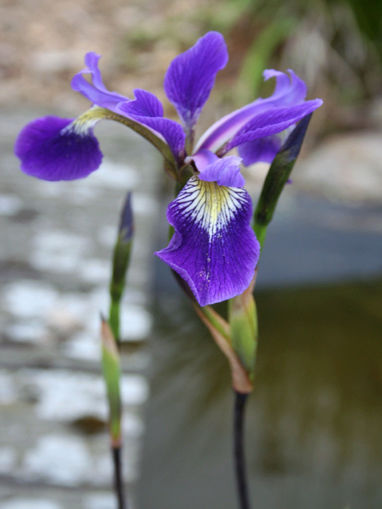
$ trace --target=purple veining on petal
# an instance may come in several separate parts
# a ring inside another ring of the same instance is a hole
[[[167,215],[169,223],[174,226],[175,232],[168,246],[156,254],[186,281],[198,302],[202,306],[226,300],[242,293],[249,285],[252,279],[261,249],[250,225],[252,214],[251,198],[245,190],[221,186],[213,182],[202,182],[196,177],[192,177],[173,202],[169,204]]]
[[[183,155],[185,144],[185,134],[181,125],[175,121],[161,116],[151,116],[150,113],[159,112],[159,106],[162,108],[160,101],[152,94],[148,92],[140,90],[135,100],[125,103],[120,103],[115,111],[120,114],[128,117],[148,127],[163,138],[166,141],[176,158]],[[160,105],[155,105],[153,99],[150,104],[142,102],[148,99],[150,94]]]
[[[86,129],[83,124],[80,130],[76,129],[75,120],[48,116],[36,120],[26,125],[20,133],[15,144],[15,154],[22,160],[21,169],[27,174],[47,181],[72,180],[85,177],[94,171],[100,166],[102,159],[102,154],[99,148],[99,144],[90,127]]]
[[[306,101],[298,105],[281,108],[272,108],[255,116],[239,130],[236,134],[226,145],[223,153],[226,153],[230,150],[242,144],[262,137],[266,137],[281,132],[311,113],[323,104],[321,99],[314,99],[316,100]]]
[[[138,121],[162,135],[166,142],[167,142],[175,157],[176,158],[180,157],[184,154],[185,146],[185,134],[183,129],[181,125],[175,121],[170,119],[165,118],[153,117],[152,118],[148,117],[145,118],[141,117],[137,117]]]
[[[246,166],[260,161],[270,163],[272,162],[277,153],[281,150],[283,151],[283,157],[290,161],[294,161],[298,156],[304,137],[305,133],[313,113],[306,115],[296,124],[294,123],[279,133],[266,137],[259,138],[243,143],[238,146],[238,151],[243,160],[243,164]]]
[[[163,108],[162,104],[158,98],[152,93],[142,89],[134,89],[134,99],[121,104],[119,110],[124,112],[127,116],[138,117],[138,116],[145,117],[163,117]]]
[[[284,142],[295,127],[294,123],[286,129],[276,134],[266,137],[258,138],[242,144],[238,146],[238,151],[244,166],[248,166],[255,163],[260,162],[271,163]]]
[[[175,106],[187,129],[191,130],[209,96],[215,81],[216,74],[225,66],[228,60],[228,54],[225,42],[223,36],[217,32],[209,32],[199,39],[195,45],[183,53],[177,56],[171,63],[166,74],[164,84],[165,91],[169,99]]]
[[[246,166],[259,162],[271,163],[281,146],[282,142],[281,137],[276,135],[261,138],[242,144],[238,147],[239,154],[242,159],[243,165]]]
[[[267,98],[261,98],[225,116],[212,125],[202,136],[196,145],[196,150],[204,149],[208,149],[215,152],[236,135],[250,120],[268,109],[295,105],[303,102],[305,98],[307,89],[305,83],[291,70],[288,71],[290,76],[284,73],[272,69],[263,71],[265,80],[276,77],[276,85],[273,94]]]

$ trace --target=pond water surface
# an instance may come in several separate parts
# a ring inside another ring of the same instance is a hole
[[[382,345],[381,331],[382,311],[382,280],[371,282],[259,291],[256,295],[260,319],[260,338],[255,389],[248,406],[246,440],[251,496],[255,509],[291,508],[328,509],[379,509],[382,505]],[[148,409],[142,478],[140,482],[140,506],[148,509],[235,508],[231,459],[231,419],[232,397],[226,362],[201,324],[196,321],[188,304],[161,298],[152,345],[153,354],[152,393]]]

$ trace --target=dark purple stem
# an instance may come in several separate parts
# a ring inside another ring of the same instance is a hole
[[[234,395],[235,399],[234,404],[233,427],[234,441],[234,460],[236,483],[240,509],[250,509],[245,458],[244,449],[244,423],[245,407],[248,396],[248,394],[240,393],[235,391]]]
[[[122,462],[121,455],[122,449],[120,445],[116,446],[112,445],[112,454],[114,470],[114,483],[116,498],[117,496],[118,509],[128,509],[128,505],[125,498],[124,491],[122,473]]]

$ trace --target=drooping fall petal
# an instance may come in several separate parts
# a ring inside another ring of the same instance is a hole
[[[252,211],[251,198],[243,188],[221,186],[215,182],[205,182],[195,176],[191,178],[175,200],[169,204],[167,215],[168,221],[174,228],[175,232],[168,246],[156,254],[186,281],[198,302],[202,306],[226,300],[242,293],[249,285],[254,274],[260,251],[258,242],[250,226]]]
[[[92,128],[94,124],[93,120],[84,121],[48,116],[35,120],[24,127],[17,138],[15,146],[15,153],[21,160],[21,169],[29,175],[48,181],[71,180],[85,177],[94,171],[100,166],[102,159],[102,154],[99,148],[98,141],[93,134]]]

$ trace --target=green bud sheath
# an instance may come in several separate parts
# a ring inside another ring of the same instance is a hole
[[[121,442],[121,411],[120,378],[120,360],[116,342],[111,329],[107,321],[102,318],[101,325],[102,353],[102,365],[104,378],[106,385],[107,396],[109,405],[109,421],[111,441],[113,447],[118,447]]]
[[[232,347],[230,336],[229,337],[230,329],[229,324],[209,306],[206,306],[202,308],[195,304],[194,305],[195,309],[202,322],[206,325],[218,347],[226,357],[229,363],[231,371],[233,389],[238,393],[247,394],[251,392],[253,388],[252,383],[245,368],[237,354]]]
[[[255,211],[254,216],[254,231],[262,249],[265,239],[267,227],[272,219],[280,196],[283,189],[289,178],[300,151],[312,114],[303,118],[292,131],[275,157],[267,173]]]
[[[133,222],[133,216],[131,204],[131,193],[128,192],[122,209],[118,234],[117,240],[114,249],[113,255],[112,274],[110,284],[110,300],[109,322],[113,335],[118,343],[120,339],[120,304],[125,286],[126,276],[129,264],[132,245],[132,241],[134,229]]]
[[[257,315],[255,303],[253,296],[253,283],[249,288],[242,294],[230,300],[228,310],[229,321],[231,332],[231,344],[233,349],[247,373],[249,378],[252,383],[254,378],[258,334]]]

